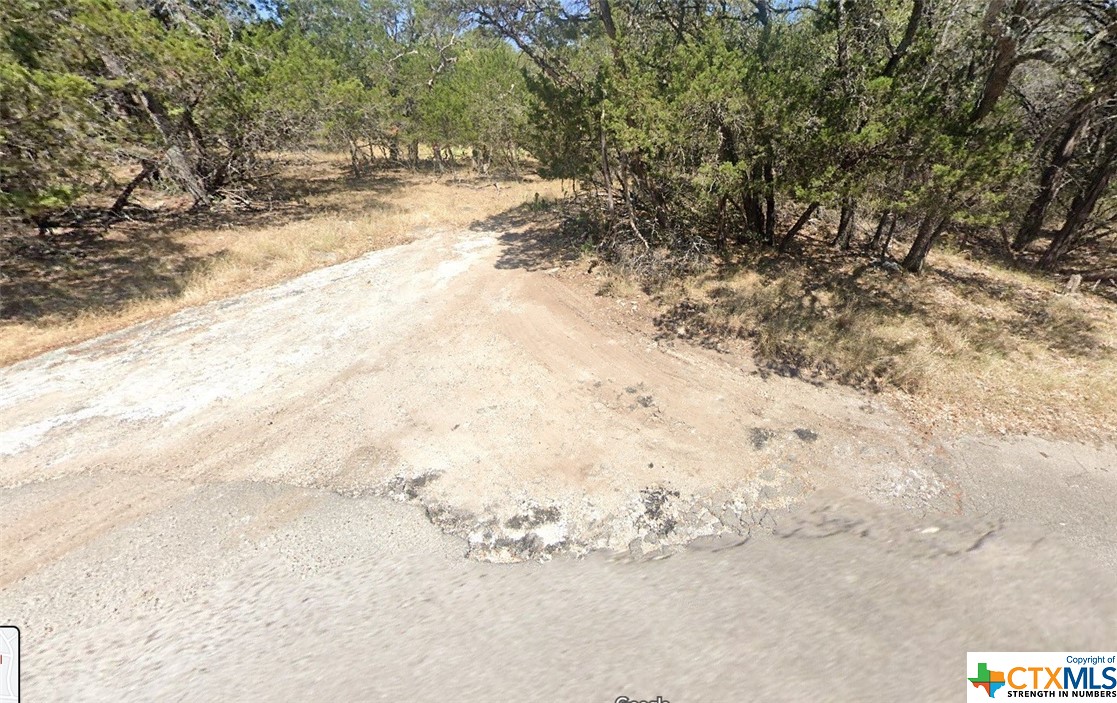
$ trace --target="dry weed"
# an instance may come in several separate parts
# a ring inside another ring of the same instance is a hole
[[[169,198],[156,192],[141,193],[139,201],[153,212],[150,220],[121,223],[105,233],[57,233],[40,242],[40,238],[9,238],[0,324],[0,364],[7,364],[188,307],[278,282],[312,269],[351,259],[373,250],[399,244],[433,230],[460,229],[539,197],[551,197],[559,190],[556,183],[533,180],[499,182],[398,169],[355,180],[345,176],[345,158],[326,154],[313,154],[289,160],[283,172],[257,193],[253,210],[219,209],[206,213],[186,213],[167,204]]]
[[[900,275],[868,264],[863,258],[839,255],[821,246],[807,251],[799,262],[766,255],[685,279],[681,287],[655,296],[662,312],[657,322],[669,332],[683,326],[691,337],[735,336],[748,339],[759,364],[770,368],[896,394],[928,422],[948,421],[964,429],[978,427],[988,431],[1025,432],[1093,439],[1112,438],[1117,422],[1117,308],[1102,297],[1061,292],[1049,280],[947,254],[937,256],[931,269],[921,276]]]

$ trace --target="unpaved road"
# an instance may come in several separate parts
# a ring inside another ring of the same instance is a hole
[[[740,700],[745,693],[769,700],[895,699],[895,665],[907,672],[911,700],[960,695],[966,649],[1109,649],[1117,639],[1117,449],[1023,438],[939,437],[917,432],[879,400],[844,389],[760,374],[743,358],[659,340],[629,318],[627,303],[594,297],[537,255],[542,247],[527,234],[445,232],[239,297],[190,310],[0,370],[0,619],[23,627],[27,700],[186,700],[205,693],[234,700],[305,698],[424,700],[458,692],[464,700],[546,699],[611,700],[623,694],[673,700]],[[615,555],[573,558],[601,548]]]

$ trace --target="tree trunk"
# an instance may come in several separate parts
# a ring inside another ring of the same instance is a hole
[[[919,273],[922,269],[926,257],[938,237],[945,228],[948,221],[947,217],[940,217],[933,213],[928,213],[921,223],[915,240],[901,264],[904,269],[913,273]]]
[[[155,163],[148,161],[143,161],[140,173],[136,176],[127,184],[110,209],[110,213],[115,216],[120,215],[123,210],[127,205],[132,194],[137,187],[150,176],[155,169]]]
[[[628,169],[632,174],[636,183],[644,193],[648,194],[652,202],[657,225],[665,231],[668,227],[666,200],[654,182],[640,153],[635,152],[628,155]]]
[[[208,205],[210,201],[208,192],[201,177],[193,155],[184,150],[181,144],[181,130],[172,123],[159,99],[153,93],[133,87],[123,89],[143,111],[160,135],[166,148],[165,157],[171,179],[193,197],[195,205]],[[101,51],[100,56],[109,75],[118,80],[129,79],[118,58],[107,52]]]
[[[195,205],[208,205],[210,201],[208,192],[198,172],[195,161],[190,154],[179,145],[177,131],[168,118],[162,105],[156,97],[146,91],[141,91],[136,94],[138,101],[166,144],[166,161],[169,167],[171,178],[193,198]]]
[[[763,237],[766,229],[764,214],[759,198],[753,192],[745,192],[742,197],[747,228],[752,232],[759,237]],[[740,243],[744,243],[743,239]]]
[[[726,219],[725,214],[729,195],[723,194],[718,198],[717,213],[717,239],[719,251],[726,251],[728,247],[728,239],[726,229]]]
[[[801,215],[795,223],[782,238],[779,244],[779,251],[784,254],[789,250],[792,242],[797,235],[809,220],[819,206],[819,202],[812,202]]]
[[[181,187],[189,193],[194,200],[194,204],[204,206],[209,205],[210,199],[205,187],[195,170],[192,161],[179,146],[171,146],[166,153],[166,159],[171,170],[173,180]]]
[[[885,210],[881,215],[873,236],[866,246],[866,250],[872,250],[878,246],[883,238],[892,214],[890,210]]]
[[[1017,49],[1017,40],[1005,31],[998,16],[1004,10],[1005,0],[989,0],[982,24],[984,33],[991,37],[993,41],[991,64],[986,75],[980,99],[971,112],[968,122],[975,125],[983,120],[992,110],[1006,89],[1015,65],[1014,61]]]
[[[764,240],[767,245],[775,245],[775,231],[776,210],[774,188],[774,175],[771,157],[767,157],[763,167],[763,174],[765,185],[765,205],[764,228]]]
[[[352,174],[355,179],[361,175],[361,165],[358,153],[358,148],[354,140],[350,139],[349,142],[349,148]]]
[[[1013,60],[1015,56],[1015,42],[1008,38],[999,40],[994,64],[991,68],[984,85],[981,99],[970,115],[970,124],[977,124],[990,114],[1007,88],[1016,64]]]
[[[849,250],[852,235],[855,229],[856,207],[856,202],[850,199],[844,201],[841,210],[839,226],[837,233],[831,244],[836,245],[843,250]]]
[[[629,225],[634,234],[643,244],[646,250],[650,250],[650,244],[641,233],[635,219],[635,210],[631,194],[631,190],[628,184],[628,173],[630,169],[630,164],[627,157],[622,155],[620,159],[620,178],[627,211]]]
[[[602,173],[604,189],[605,189],[607,211],[611,214],[614,212],[615,206],[612,189],[612,176],[610,172],[606,133],[603,126],[599,127],[600,137],[600,145],[602,165]],[[604,113],[601,118],[604,119]]]
[[[1038,191],[1028,210],[1012,243],[1012,250],[1021,251],[1039,237],[1048,207],[1054,198],[1063,176],[1066,167],[1073,156],[1080,138],[1088,123],[1087,113],[1083,113],[1080,117],[1074,120],[1065,132],[1056,147],[1051,160],[1042,173]]]
[[[880,260],[883,262],[888,258],[889,251],[897,225],[897,218],[894,212],[890,218],[890,222],[886,236],[880,252]]]
[[[889,77],[894,76],[900,62],[904,58],[916,36],[924,10],[924,0],[914,0],[912,10],[909,17],[903,37],[892,53],[888,62],[882,72],[882,76]]]
[[[1117,157],[1117,135],[1111,135],[1108,146],[1104,149],[1082,190],[1077,193],[1073,199],[1064,223],[1039,261],[1039,267],[1046,269],[1052,269],[1058,261],[1074,244],[1081,228],[1091,217],[1099,200],[1107,188],[1114,170],[1117,166],[1114,161]]]
[[[181,127],[178,131],[186,136],[187,141],[186,145],[190,154],[194,157],[194,169],[203,182],[209,182],[212,175],[209,171],[209,165],[213,162],[207,150],[201,130],[193,118],[192,108],[188,107],[183,111],[180,121]],[[213,192],[215,186],[210,182],[208,191]]]
[[[721,163],[736,165],[739,159],[736,147],[736,139],[731,129],[724,122],[718,121],[719,137],[718,158]],[[718,206],[718,237],[719,247],[724,251],[728,246],[728,234],[726,229],[727,225],[725,215],[728,204],[732,196],[727,187],[719,197]],[[748,218],[746,214],[746,222]]]
[[[162,138],[166,146],[165,159],[169,168],[171,179],[191,196],[197,205],[209,205],[209,196],[192,156],[178,144],[177,130],[172,124],[158,98],[146,91],[137,91],[134,96]]]

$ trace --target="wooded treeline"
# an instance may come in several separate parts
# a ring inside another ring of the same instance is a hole
[[[377,157],[415,164],[421,143],[432,149],[436,159],[455,157],[447,147],[463,147],[480,170],[494,162],[515,168],[527,120],[526,63],[508,43],[483,35],[455,12],[436,12],[420,3],[407,1],[297,0],[264,6],[221,0],[6,0],[0,4],[0,215],[44,223],[87,191],[104,190],[118,172],[137,174],[121,189],[114,209],[122,208],[133,189],[143,180],[160,179],[189,194],[197,205],[206,205],[226,187],[257,172],[261,158],[273,151],[320,143],[349,151],[353,171],[360,173]]]
[[[897,239],[906,243],[896,257],[915,272],[944,231],[971,228],[1000,233],[1005,246],[1020,251],[1034,244],[1039,265],[1053,268],[1071,249],[1115,237],[1117,146],[1117,1],[1097,0],[486,0],[296,0],[260,6],[239,0],[8,0],[0,5],[0,215],[42,222],[91,189],[102,188],[125,168],[136,177],[119,189],[118,210],[141,181],[162,178],[204,205],[231,183],[250,175],[265,153],[322,141],[346,149],[358,174],[377,158],[416,163],[423,143],[439,164],[455,155],[446,146],[465,147],[479,169],[495,161],[513,169],[525,149],[537,158],[545,175],[575,180],[596,189],[609,226],[647,247],[732,246],[756,242],[791,252],[805,223],[821,208],[839,213],[835,247],[865,246],[884,259]]]
[[[805,223],[820,206],[840,213],[834,244],[848,249],[858,221],[873,235],[864,243],[883,257],[900,231],[909,247],[899,256],[905,269],[917,271],[944,230],[977,227],[1001,232],[1006,245],[1020,251],[1039,239],[1049,238],[1038,263],[1052,268],[1072,247],[1114,235],[1115,196],[1111,181],[1117,158],[1117,3],[1109,0],[600,0],[587,4],[542,0],[494,0],[468,9],[478,21],[511,41],[540,68],[534,87],[546,132],[538,155],[553,174],[596,181],[615,222],[644,243],[688,243],[703,235],[724,247],[751,239],[788,251]]]

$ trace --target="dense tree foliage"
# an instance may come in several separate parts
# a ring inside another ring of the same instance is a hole
[[[1018,250],[1045,234],[1052,236],[1041,263],[1050,267],[1077,242],[1113,234],[1111,174],[1117,165],[1117,5],[1107,0],[727,0],[596,0],[591,4],[541,0],[494,0],[462,9],[518,46],[539,68],[536,90],[547,129],[535,151],[554,172],[595,182],[615,223],[646,243],[713,240],[722,246],[753,240],[790,250],[802,226],[821,205],[841,213],[834,245],[849,248],[858,219],[870,218],[871,246],[883,256],[898,229],[911,234],[903,267],[918,272],[940,233],[951,227],[999,227]]]
[[[839,213],[833,245],[848,249],[864,231],[863,245],[885,258],[897,236],[907,242],[901,265],[917,272],[942,232],[965,227],[1001,232],[1006,246],[1021,250],[1044,241],[1040,263],[1051,268],[1074,247],[1114,235],[1117,110],[1117,4],[1109,0],[537,0],[288,0],[263,6],[242,5],[235,0],[8,0],[0,6],[0,214],[40,221],[128,166],[138,173],[116,204],[121,207],[138,181],[157,177],[173,183],[201,205],[253,170],[263,153],[322,141],[346,149],[358,174],[380,158],[416,164],[424,143],[440,168],[467,147],[474,167],[517,169],[525,150],[537,157],[543,174],[580,181],[597,191],[609,226],[646,246],[729,247],[756,242],[792,252],[803,225],[820,209]]]
[[[39,222],[89,190],[103,186],[125,167],[139,172],[118,200],[118,209],[141,180],[158,177],[171,182],[203,206],[231,183],[252,173],[262,154],[317,142],[348,149],[354,171],[362,171],[378,156],[413,163],[419,159],[419,142],[434,146],[436,156],[453,158],[451,147],[469,147],[483,169],[494,159],[514,168],[526,130],[527,98],[522,59],[508,44],[483,37],[454,13],[435,12],[421,4],[356,0],[294,0],[260,9],[219,0],[11,0],[0,5],[0,216],[18,216]]]

